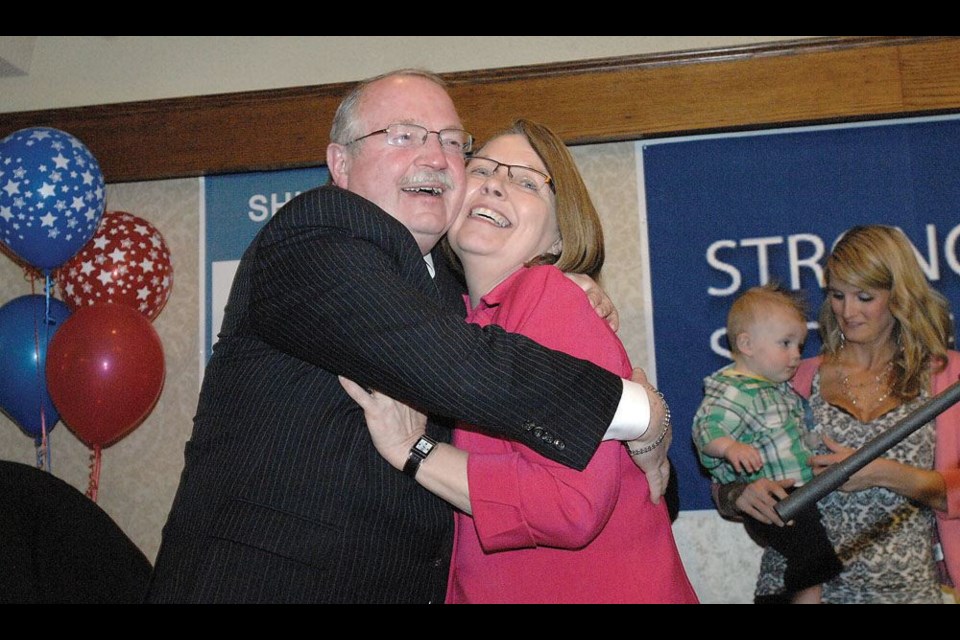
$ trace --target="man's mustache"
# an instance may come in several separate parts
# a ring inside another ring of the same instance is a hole
[[[453,180],[447,171],[437,171],[423,170],[401,180],[400,187],[419,186],[426,184],[435,185],[439,185],[448,190],[454,190],[454,185]]]

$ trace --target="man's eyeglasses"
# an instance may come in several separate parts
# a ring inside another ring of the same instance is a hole
[[[465,130],[457,129],[443,129],[439,131],[431,131],[422,126],[411,124],[391,124],[385,128],[363,135],[345,144],[350,145],[375,135],[385,134],[387,145],[403,148],[413,148],[425,145],[429,134],[437,134],[442,151],[452,155],[465,155],[471,151],[473,144],[473,136]]]
[[[539,192],[544,186],[549,185],[553,191],[552,177],[540,171],[527,166],[502,163],[492,159],[480,156],[473,156],[467,160],[466,169],[467,176],[485,179],[493,176],[500,167],[506,167],[508,179],[510,183],[530,192]]]

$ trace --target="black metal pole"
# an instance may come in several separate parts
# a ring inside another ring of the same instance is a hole
[[[829,467],[810,482],[799,488],[773,507],[784,522],[791,520],[800,512],[843,484],[856,472],[897,444],[960,400],[960,382],[956,382],[945,390],[933,397],[912,413],[905,417],[892,427],[866,443],[844,460]]]

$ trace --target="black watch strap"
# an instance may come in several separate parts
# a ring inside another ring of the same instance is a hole
[[[423,434],[411,448],[403,468],[403,473],[412,478],[415,478],[421,464],[435,448],[439,442]]]

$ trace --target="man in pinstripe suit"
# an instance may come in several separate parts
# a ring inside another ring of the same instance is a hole
[[[583,468],[602,438],[633,439],[635,448],[659,441],[668,423],[663,405],[648,385],[623,381],[607,372],[498,329],[466,325],[460,285],[435,247],[459,209],[464,191],[464,155],[471,143],[441,82],[429,73],[402,71],[363,83],[343,101],[335,120],[326,158],[335,186],[317,188],[294,199],[267,224],[244,255],[231,292],[220,337],[207,369],[178,492],[166,525],[148,597],[151,602],[441,602],[444,595],[453,521],[449,506],[382,461],[369,440],[362,412],[339,386],[338,373],[435,414],[427,434],[446,441],[451,418],[461,418],[521,442],[568,466]],[[667,469],[665,444],[638,458],[657,494],[663,491]]]

